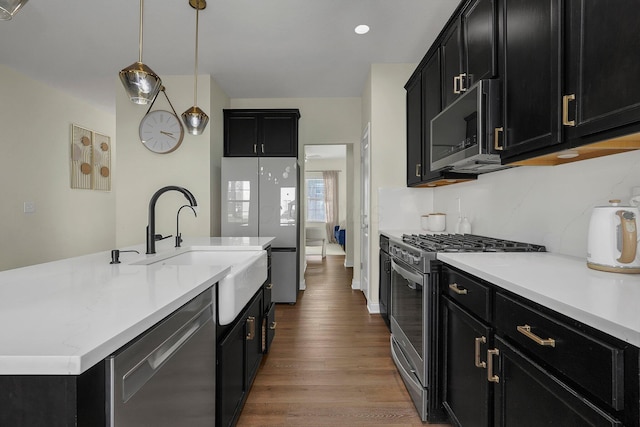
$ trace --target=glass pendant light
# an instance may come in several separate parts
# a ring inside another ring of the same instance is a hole
[[[26,4],[28,0],[0,0],[0,20],[11,20],[12,18],[24,4]]]
[[[181,115],[186,128],[187,132],[193,135],[201,135],[208,123],[209,119],[206,113],[197,106],[197,88],[198,66],[198,43],[199,11],[206,8],[206,0],[189,0],[189,5],[196,10],[196,26],[195,49],[195,60],[194,83],[194,106],[188,109]]]
[[[154,99],[158,93],[162,85],[160,77],[142,62],[143,38],[143,12],[144,0],[140,0],[140,15],[139,38],[139,60],[136,62],[120,71],[119,76],[122,83],[131,101],[137,104],[146,104]]]

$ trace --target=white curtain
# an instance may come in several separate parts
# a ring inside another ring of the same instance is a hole
[[[323,175],[325,194],[325,201],[326,221],[327,233],[330,242],[335,242],[334,228],[338,223],[339,219],[338,194],[338,171],[323,171]]]

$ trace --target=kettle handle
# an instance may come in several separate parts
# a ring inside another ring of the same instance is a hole
[[[630,263],[635,259],[637,247],[637,231],[635,215],[631,212],[622,210],[617,210],[616,215],[620,218],[622,233],[622,249],[621,254],[617,261],[621,263]]]

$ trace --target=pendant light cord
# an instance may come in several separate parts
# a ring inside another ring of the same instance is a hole
[[[139,36],[139,62],[142,63],[143,40],[143,10],[144,0],[140,0],[140,15]]]
[[[196,23],[195,46],[195,60],[194,83],[194,106],[197,106],[197,88],[198,66],[198,41],[199,19],[199,9],[200,8],[196,7]]]

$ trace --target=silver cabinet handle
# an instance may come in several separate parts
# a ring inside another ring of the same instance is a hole
[[[505,147],[503,145],[499,145],[499,134],[505,131],[503,127],[499,127],[494,129],[494,150],[498,151],[502,151]]]
[[[453,93],[456,94],[460,94],[461,92],[460,88],[459,88],[461,85],[461,76],[459,75],[460,76],[455,76],[453,79]]]
[[[464,92],[467,91],[467,88],[465,83],[467,74],[465,73],[463,73],[459,75],[460,81],[460,92]]]
[[[257,144],[253,144],[253,150],[254,154],[257,154]]]

